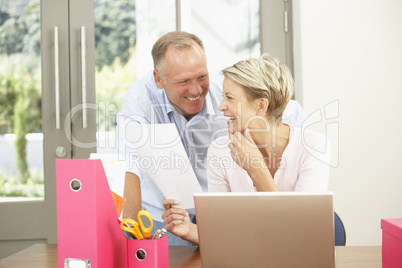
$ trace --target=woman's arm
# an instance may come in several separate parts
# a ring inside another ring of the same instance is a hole
[[[279,191],[279,190],[273,179],[271,174],[268,169],[269,168],[262,168],[258,169],[251,169],[248,173],[250,177],[253,181],[255,188],[260,192],[275,191]]]
[[[328,139],[320,133],[311,132],[305,134],[305,143],[303,147],[304,154],[302,158],[302,163],[297,171],[298,175],[297,183],[296,183],[294,191],[322,192],[328,190],[329,176],[331,164],[330,162],[332,149]]]
[[[216,141],[213,141],[208,149],[206,162],[207,166],[207,172],[208,192],[231,192],[230,184],[225,169],[227,168],[228,162],[225,156],[225,152],[222,150],[227,150],[227,147],[223,147],[223,145],[218,145]],[[221,138],[217,138],[221,141],[228,137],[223,137]]]
[[[179,208],[173,207],[174,205],[178,205],[180,201],[168,199],[163,202],[163,205],[166,211],[162,215],[163,222],[167,231],[181,238],[194,244],[199,244],[197,225],[191,222],[188,214],[186,210]]]

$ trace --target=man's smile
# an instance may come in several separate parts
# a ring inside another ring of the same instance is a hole
[[[198,96],[193,98],[189,97],[184,97],[184,98],[189,100],[192,101],[196,101],[200,99],[201,95],[201,94]]]

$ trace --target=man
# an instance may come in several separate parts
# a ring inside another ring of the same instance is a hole
[[[152,124],[175,123],[180,135],[184,147],[203,191],[207,191],[206,165],[205,161],[209,144],[217,138],[223,135],[227,135],[227,121],[218,108],[222,98],[222,90],[223,76],[216,74],[208,73],[206,58],[202,41],[195,35],[179,31],[175,31],[162,36],[154,45],[152,49],[152,55],[154,63],[154,72],[135,82],[129,89],[125,96],[122,112],[118,114],[118,130],[119,154],[130,152],[126,145],[124,125],[128,122],[135,122],[141,124]],[[154,230],[164,227],[161,215],[165,212],[162,204],[165,198],[149,177],[145,170],[128,162],[125,178],[124,196],[126,201],[123,211],[123,217],[136,219],[137,212],[144,206],[154,219]],[[283,116],[287,118],[286,122],[300,126],[306,117],[306,115],[298,103],[293,101],[288,106]],[[191,243],[169,234],[169,245],[190,245]],[[134,161],[132,158],[126,162]],[[190,215],[191,219],[195,215]]]

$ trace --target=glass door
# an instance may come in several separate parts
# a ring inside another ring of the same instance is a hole
[[[54,198],[52,179],[48,179],[51,162],[44,161],[44,142],[46,135],[47,122],[46,117],[42,117],[45,99],[42,89],[43,73],[41,62],[41,4],[39,0],[24,0],[14,1],[0,0],[0,163],[0,212],[1,216],[0,247],[0,257],[4,257],[18,250],[37,242],[56,241],[55,211]]]
[[[19,200],[39,200],[44,198],[44,188],[43,159],[43,137],[41,111],[42,96],[41,87],[40,28],[40,0],[12,1],[0,0],[0,152],[0,202],[7,202]]]
[[[2,136],[1,155],[9,155],[5,159],[0,160],[1,174],[6,174],[0,178],[0,192],[4,193],[0,200],[1,227],[0,238],[0,257],[4,257],[25,247],[38,242],[57,243],[55,159],[60,158],[88,158],[90,153],[96,151],[95,131],[96,127],[96,110],[94,80],[94,38],[93,1],[67,0],[26,0],[10,1],[0,0],[1,54],[1,104],[0,116]],[[18,192],[12,189],[23,189]],[[32,145],[34,137],[36,144]]]

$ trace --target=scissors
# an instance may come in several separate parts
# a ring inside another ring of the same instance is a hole
[[[122,220],[120,224],[123,231],[127,232],[133,235],[136,239],[141,240],[145,238],[149,238],[151,235],[151,231],[153,227],[153,222],[152,218],[148,212],[144,210],[142,210],[137,213],[138,222],[129,218]],[[149,227],[145,227],[142,218],[140,217],[144,216],[148,219],[150,223]],[[141,234],[140,227],[142,231],[142,233]]]

